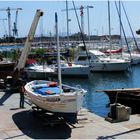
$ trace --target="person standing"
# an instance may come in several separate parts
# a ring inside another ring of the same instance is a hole
[[[21,82],[20,87],[20,108],[24,108],[24,101],[25,99],[24,94],[25,90],[24,87],[28,80],[28,76],[25,70],[23,69],[21,69],[20,72],[20,84]]]

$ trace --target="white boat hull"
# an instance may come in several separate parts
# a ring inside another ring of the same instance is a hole
[[[47,67],[49,66],[39,65],[35,64],[34,66],[29,66],[31,67],[26,68],[27,73],[29,78],[34,79],[44,79],[48,77],[48,76],[52,76],[54,72],[55,72],[53,68]]]
[[[98,63],[94,64],[96,63],[90,64],[92,65],[91,68],[92,71],[123,71],[127,70],[130,65],[130,63],[126,63],[128,62],[124,63]]]
[[[61,72],[62,76],[68,76],[66,77],[70,76],[83,77],[88,77],[90,72],[90,67],[88,66],[78,65],[72,64],[72,66],[62,67],[61,68]]]
[[[29,78],[34,79],[46,79],[48,77],[58,76],[57,70],[58,72],[57,68],[52,66],[51,68],[49,67],[37,66],[33,66],[28,68],[27,69],[27,73]],[[89,66],[85,66],[81,65],[72,64],[72,66],[70,66],[67,64],[62,64],[61,71],[61,75],[67,77],[75,76],[78,77],[88,77],[90,73],[90,69]]]
[[[39,94],[37,94],[33,91],[32,86],[34,86],[34,83],[38,81],[33,81],[25,85],[26,94],[28,95],[31,102],[37,106],[45,110],[56,113],[76,113],[80,110],[82,105],[84,92],[82,90],[78,90],[74,92],[65,93],[61,94],[51,95],[46,95],[48,96],[43,95],[43,96]]]
[[[131,53],[131,64],[135,65],[140,63],[140,54]],[[124,57],[128,59],[130,59],[130,54],[128,54],[124,53],[123,56]]]
[[[128,69],[130,65],[131,64],[129,60],[119,59],[112,58],[107,56],[103,53],[99,51],[95,50],[90,50],[88,55],[89,55],[87,58],[87,53],[86,55],[85,51],[84,51],[80,53],[79,54],[75,60],[76,65],[77,64],[84,65],[86,66],[87,65],[91,66],[91,71],[124,71],[128,70]],[[89,61],[88,58],[89,57],[90,57]]]

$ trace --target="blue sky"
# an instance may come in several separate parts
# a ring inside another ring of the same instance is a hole
[[[50,33],[48,32],[52,32],[53,35],[54,33],[54,13],[57,12],[58,14],[59,29],[59,33],[67,32],[66,31],[66,12],[63,12],[60,10],[65,9],[65,1],[59,1],[61,0],[53,1],[39,1],[35,0],[37,1],[0,1],[0,9],[7,8],[7,7],[14,8],[21,8],[24,10],[20,11],[19,10],[18,23],[19,37],[22,37],[27,36],[28,33],[33,19],[36,11],[37,9],[41,9],[44,13],[43,17],[40,21],[37,28],[36,35],[44,34],[45,35]],[[94,35],[97,35],[108,34],[108,26],[107,5],[107,1],[96,1],[94,0],[90,1],[86,1],[82,0],[84,1],[75,1],[75,3],[76,7],[80,7],[81,5],[85,6],[90,5],[94,6],[94,8],[90,9],[90,33]],[[127,0],[123,1],[123,2],[132,27],[135,35],[135,31],[139,29],[140,29],[140,1],[125,1]],[[115,6],[114,1],[110,1],[111,7],[111,30],[112,34],[119,34],[119,19],[116,10]],[[80,32],[79,31],[78,25],[74,11],[69,11],[69,19],[71,19],[69,26],[70,33]],[[127,37],[128,36],[132,36],[127,22],[123,12],[122,13],[122,20]],[[84,13],[84,30],[88,35],[87,16],[87,11],[85,8]],[[5,31],[4,30],[2,20],[0,20],[0,37],[2,37]],[[7,14],[6,11],[0,11],[0,19],[5,18],[7,18]],[[15,11],[11,11],[11,16],[12,26],[15,19]],[[68,4],[69,8],[73,8],[72,0],[68,2]],[[5,25],[8,33],[7,25],[7,21],[5,21]],[[80,15],[80,11],[77,11],[78,15]],[[80,20],[80,16],[79,16],[79,20]]]

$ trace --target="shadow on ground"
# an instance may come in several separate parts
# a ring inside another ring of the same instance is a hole
[[[0,98],[0,106],[3,105],[3,104],[12,94],[8,92],[4,92],[6,93]]]
[[[34,114],[32,111],[26,111],[28,110],[20,112],[19,112],[15,114],[12,116],[13,120],[17,126],[23,133],[23,134],[28,136],[29,137],[33,139],[65,139],[70,138],[71,134],[71,128],[66,123],[60,124],[55,125],[51,126],[45,123],[47,122],[43,120],[35,115]],[[13,136],[12,138],[14,138]],[[15,137],[16,139],[16,136]]]

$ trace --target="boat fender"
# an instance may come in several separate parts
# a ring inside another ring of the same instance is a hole
[[[51,83],[47,85],[50,87],[55,87],[59,84],[56,82],[51,82]]]
[[[44,93],[51,95],[55,94],[55,93],[49,90],[48,90]]]
[[[72,66],[72,62],[71,64],[69,61],[68,66]]]

